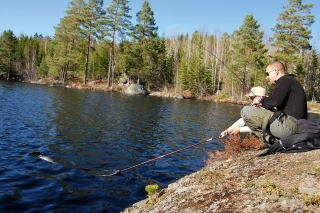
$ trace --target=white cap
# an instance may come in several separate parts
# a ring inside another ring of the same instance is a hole
[[[259,96],[266,96],[266,90],[263,88],[259,86],[257,87],[253,87],[250,92],[251,93],[244,95],[248,97]]]

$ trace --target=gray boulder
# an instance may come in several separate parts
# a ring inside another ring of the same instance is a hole
[[[138,84],[131,84],[125,91],[126,94],[141,95],[146,95],[150,94],[148,92],[142,85]]]
[[[179,93],[172,92],[167,94],[164,96],[166,97],[179,99],[184,99],[183,95],[182,95]]]
[[[49,86],[60,87],[65,87],[65,83],[61,82],[55,82],[53,83]]]
[[[162,97],[162,93],[158,91],[154,92],[151,92],[149,95],[151,96]]]

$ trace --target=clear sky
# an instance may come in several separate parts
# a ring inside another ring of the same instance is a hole
[[[282,11],[281,6],[288,4],[289,0],[149,0],[149,3],[154,13],[155,20],[158,27],[158,34],[167,36],[176,35],[182,33],[187,33],[191,34],[197,30],[220,35],[225,32],[230,34],[242,25],[246,15],[252,14],[259,24],[262,30],[266,31],[268,36],[272,35],[271,28],[275,26],[277,18]],[[68,8],[69,0],[0,0],[0,34],[5,30],[12,30],[17,37],[22,33],[29,36],[33,36],[36,33],[46,36],[54,36],[54,27],[58,24]],[[311,11],[315,18],[315,22],[311,27],[313,38],[312,45],[320,43],[320,0],[302,0],[302,4],[313,3],[314,5]],[[135,24],[136,17],[135,15],[141,8],[144,0],[131,0],[129,4],[131,9],[132,23]],[[111,2],[111,0],[104,0],[104,10]]]

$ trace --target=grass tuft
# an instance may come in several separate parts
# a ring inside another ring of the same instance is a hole
[[[266,192],[267,194],[272,195],[270,194],[275,194],[279,197],[283,196],[284,194],[283,190],[278,187],[273,183],[275,182],[270,181],[266,181],[262,186],[262,190]]]
[[[145,191],[146,191],[148,195],[149,201],[151,203],[155,202],[158,197],[159,193],[159,185],[155,183],[148,185],[145,187]]]
[[[303,203],[307,206],[312,205],[320,206],[320,195],[308,195],[303,199]]]

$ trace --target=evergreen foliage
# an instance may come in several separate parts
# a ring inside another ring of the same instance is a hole
[[[11,30],[8,30],[3,32],[3,33],[0,37],[0,70],[1,70],[5,72],[5,77],[8,81],[9,80],[11,76],[11,74],[14,70],[14,65],[13,63],[17,57],[16,52],[18,41],[18,40]]]
[[[312,38],[311,34],[311,30],[307,29],[314,23],[314,16],[310,14],[313,4],[302,4],[302,0],[289,0],[289,4],[285,5],[281,7],[284,11],[278,16],[276,26],[272,30],[274,31],[273,46],[277,49],[273,57],[275,60],[279,60],[283,62],[287,68],[288,73],[296,73],[299,65],[303,62],[302,55],[304,51],[312,49],[308,41]]]
[[[159,76],[159,67],[157,63],[158,62],[162,62],[166,59],[164,58],[165,52],[165,46],[161,44],[162,40],[158,37],[156,24],[154,18],[154,14],[150,7],[149,1],[144,1],[141,10],[136,14],[137,22],[134,28],[132,36],[133,36],[133,42],[129,45],[131,48],[128,52],[131,59],[131,66],[128,70],[128,74],[134,78],[139,83],[144,83],[147,87],[151,88],[157,85]],[[160,68],[162,67],[160,63]]]
[[[105,28],[103,33],[103,37],[111,39],[109,43],[110,49],[110,57],[109,61],[110,65],[109,67],[108,74],[107,86],[110,86],[110,76],[113,85],[114,78],[114,74],[116,63],[116,46],[117,36],[119,36],[119,39],[124,40],[128,34],[132,32],[132,25],[130,19],[132,18],[129,14],[130,9],[128,6],[129,0],[113,0],[110,5],[106,10],[107,12],[105,19]]]
[[[89,80],[100,80],[106,82],[106,86],[110,88],[117,84],[119,79],[123,77],[128,77],[130,83],[137,83],[144,84],[149,90],[158,91],[173,91],[182,93],[190,98],[214,95],[216,99],[223,97],[230,97],[230,101],[241,101],[242,97],[253,86],[262,86],[270,89],[265,80],[265,65],[271,61],[280,60],[286,64],[289,73],[294,73],[306,90],[308,100],[320,101],[319,76],[319,53],[310,45],[311,33],[309,28],[314,21],[314,17],[310,12],[313,4],[302,4],[302,0],[288,0],[288,4],[282,7],[283,11],[278,17],[273,36],[269,42],[252,14],[245,17],[242,25],[229,36],[226,32],[221,35],[195,31],[192,35],[182,34],[171,37],[158,37],[156,22],[150,3],[145,0],[141,6],[141,10],[136,13],[136,26],[131,25],[129,0],[114,0],[103,10],[103,0],[71,0],[64,16],[55,28],[55,37],[45,37],[37,33],[31,37],[22,34],[17,37],[9,30],[3,32],[0,36],[0,75],[1,79],[30,81],[48,78],[63,82],[76,81],[85,83]]]
[[[71,15],[68,15],[61,19],[59,24],[55,29],[55,44],[54,49],[55,49],[52,59],[53,57],[49,72],[52,75],[62,75],[62,81],[65,82],[67,77],[67,71],[74,71],[78,74],[77,69],[78,71],[79,65],[77,62],[81,60],[81,57],[79,53],[79,49],[78,45],[80,42],[80,37],[77,32],[77,25],[75,20],[75,17]]]
[[[228,55],[228,60],[233,71],[234,72],[229,73],[226,83],[229,81],[233,86],[234,91],[240,91],[240,99],[242,99],[244,94],[253,86],[261,85],[262,80],[265,78],[264,73],[266,62],[266,58],[265,54],[267,50],[262,42],[263,32],[258,30],[260,26],[257,22],[252,15],[247,15],[244,20],[244,22],[240,29],[234,32],[230,51]]]

